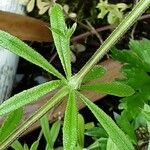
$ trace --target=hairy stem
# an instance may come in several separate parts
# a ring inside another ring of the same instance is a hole
[[[76,83],[76,85],[80,85],[80,82],[81,84],[83,78],[92,68],[109,50],[125,33],[133,24],[144,11],[148,8],[150,4],[150,0],[141,0],[133,9],[125,18],[112,33],[105,41],[101,46],[90,59],[79,72],[75,75],[73,79]]]

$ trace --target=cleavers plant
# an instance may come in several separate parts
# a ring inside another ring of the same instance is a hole
[[[68,96],[67,104],[65,113],[63,129],[63,144],[64,150],[72,150],[76,147],[77,141],[77,124],[78,120],[77,101],[77,97],[88,107],[98,120],[106,131],[110,139],[116,146],[119,150],[133,150],[134,148],[130,140],[125,134],[115,123],[115,122],[98,107],[82,94],[81,95],[80,90],[89,90],[94,91],[100,93],[106,93],[117,96],[124,97],[132,95],[134,91],[131,87],[123,83],[114,81],[109,83],[98,83],[95,85],[90,85],[89,81],[105,74],[104,68],[100,67],[94,67],[95,65],[107,52],[123,35],[128,29],[146,9],[150,4],[150,0],[141,0],[126,17],[120,24],[112,33],[95,53],[91,58],[85,65],[77,74],[73,75],[71,71],[70,45],[70,39],[76,28],[76,23],[71,28],[67,28],[61,6],[55,3],[52,7],[49,13],[50,17],[51,30],[59,57],[65,73],[65,77],[61,74],[38,53],[17,38],[3,31],[0,31],[0,46],[4,47],[12,52],[37,65],[58,78],[57,80],[51,81],[32,88],[15,95],[1,104],[0,107],[0,116],[11,112],[16,110],[29,103],[37,100],[38,98],[55,89],[59,90],[49,101],[40,108],[20,126],[16,127],[14,131],[6,135],[0,142],[0,150],[6,149],[13,141],[19,137],[22,132],[23,132],[35,122],[39,119],[45,114],[53,107],[60,102],[61,102],[63,97]],[[82,81],[84,81],[84,85],[82,85]],[[2,125],[3,128],[6,125]]]

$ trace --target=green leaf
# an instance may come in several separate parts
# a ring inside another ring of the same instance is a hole
[[[136,117],[140,114],[141,110],[141,108],[145,107],[144,106],[144,104],[145,98],[139,93],[137,93],[129,97],[124,98],[120,101],[122,101],[121,105],[122,105],[124,110],[125,108],[130,114],[133,119],[135,119],[135,117]]]
[[[136,144],[136,136],[134,131],[134,127],[130,124],[130,120],[128,118],[128,112],[127,111],[123,111],[120,116],[119,114],[116,119],[116,121],[118,125],[130,138],[133,143]]]
[[[142,113],[147,121],[150,123],[150,106],[146,104],[144,106],[144,110],[143,108]]]
[[[49,29],[59,35],[60,37],[65,38],[66,38],[63,32],[60,31],[62,30],[57,29],[53,27],[54,28],[49,28]]]
[[[143,114],[146,120],[147,124],[148,131],[150,134],[150,106],[146,104],[145,103],[144,108],[142,111],[142,115]],[[150,141],[149,139],[148,150],[150,149]]]
[[[147,120],[149,123],[150,121],[150,112],[144,111],[142,113]]]
[[[76,145],[77,139],[77,109],[76,98],[75,93],[72,89],[69,94],[69,98],[67,103],[67,107],[66,108],[64,121],[63,132],[63,142],[64,150],[74,150],[74,149]]]
[[[0,143],[7,138],[7,135],[8,137],[10,133],[17,127],[21,120],[23,113],[23,111],[21,107],[20,109],[18,109],[14,111],[9,114],[8,115],[4,122],[3,123],[0,129]]]
[[[99,18],[103,19],[108,12],[109,12],[107,8],[109,7],[108,3],[105,1],[103,1],[99,3],[98,4],[96,7],[97,8],[101,11],[98,15],[98,19]]]
[[[110,51],[112,52],[111,56],[115,59],[118,60],[123,63],[127,63],[134,67],[136,67],[142,69],[144,67],[143,60],[140,59],[136,53],[130,50],[118,50],[115,48],[114,48]]]
[[[123,3],[119,3],[120,5],[109,4],[107,1],[102,1],[98,3],[97,8],[101,11],[98,16],[98,18],[102,18],[103,19],[107,14],[107,19],[108,23],[112,24],[116,23],[119,23],[123,17],[123,12],[121,12],[128,8],[127,5]]]
[[[92,127],[94,128],[88,129],[85,133],[85,135],[97,138],[101,138],[101,137],[105,138],[109,137],[108,136],[106,132],[103,127]]]
[[[129,85],[136,90],[143,89],[143,88],[145,85],[149,85],[150,83],[150,77],[144,70],[137,68],[135,68],[129,65],[126,65],[122,67],[121,70],[121,71],[125,77],[126,77],[124,81],[125,81],[125,83]],[[141,79],[142,77],[142,81]]]
[[[93,103],[87,98],[83,95],[79,93],[79,95],[82,101],[91,111],[95,116],[97,119],[101,124],[106,131],[109,136],[116,145],[119,148],[117,149],[124,150],[134,150],[134,148],[130,141],[124,133],[115,123],[109,116],[104,113],[106,112],[104,112],[97,106]]]
[[[29,148],[27,144],[24,144],[24,150],[29,150]]]
[[[106,150],[107,142],[107,138],[102,138],[98,139],[92,144],[88,147],[88,150]]]
[[[74,32],[74,27],[70,30],[71,29],[67,29],[67,27],[65,23],[64,15],[61,6],[58,4],[54,4],[51,8],[49,15],[50,15],[50,21],[51,27],[52,29],[55,28],[55,30],[59,30],[61,34],[62,34],[66,37],[64,37],[52,30],[52,35],[53,35],[55,45],[60,59],[67,78],[69,79],[71,76],[71,60],[70,43],[70,37],[69,38],[68,35],[68,31],[70,36]]]
[[[38,150],[39,142],[39,140],[38,140],[34,142],[31,146],[30,150]]]
[[[89,71],[85,77],[84,76],[83,82],[88,82],[95,79],[100,78],[106,74],[106,69],[103,67],[99,65],[94,66],[90,71]]]
[[[46,59],[30,47],[26,44],[17,38],[11,35],[10,34],[0,30],[0,46],[1,46],[14,53],[27,60],[32,63],[37,65],[38,66],[42,68],[48,72],[51,73],[57,77],[61,79],[64,79],[64,77],[51,65],[49,63]]]
[[[95,127],[94,122],[89,122],[85,124],[85,129],[88,130]]]
[[[147,84],[142,87],[141,86],[141,90],[140,88],[143,98],[147,101],[144,102],[146,102],[150,100],[150,94],[149,90],[150,88],[150,84]],[[150,81],[150,80],[149,79],[149,81]]]
[[[116,16],[116,18],[121,19],[123,18],[123,13],[118,9],[117,5],[112,5],[114,4],[110,5],[109,9],[108,7],[110,13],[114,15],[112,16]]]
[[[126,50],[120,51],[115,48],[112,49],[112,54],[113,58],[114,58],[124,63],[127,63],[133,67],[136,67],[140,69],[141,70],[146,70],[144,71],[149,72],[150,68],[150,59],[149,61],[150,54],[150,50],[149,52],[150,46],[150,40],[144,39],[145,40],[138,41],[134,40],[130,40],[129,46],[130,50]]]
[[[109,24],[118,24],[120,21],[118,17],[116,16],[111,12],[109,12],[107,18]]]
[[[129,86],[125,84],[118,82],[111,82],[109,83],[98,83],[94,84],[86,85],[81,86],[81,90],[86,90],[93,91],[99,93],[103,93],[117,96],[122,97],[129,96],[133,94],[134,94],[134,90]]]
[[[131,6],[124,3],[117,3],[116,6],[121,10],[119,11],[123,11],[130,7]]]
[[[135,130],[142,126],[145,127],[146,127],[147,123],[146,119],[145,118],[142,114],[141,112],[133,121],[133,125]]]
[[[46,140],[48,148],[49,149],[51,150],[52,148],[52,138],[50,132],[49,123],[48,119],[46,115],[45,115],[40,119],[40,123],[41,125],[42,131]]]
[[[50,130],[49,125],[48,117],[47,116],[43,116],[40,120],[42,129],[42,131],[47,142],[47,149],[53,149],[54,144],[56,140],[56,139],[58,136],[60,129],[60,124],[61,126],[60,121],[56,121],[55,124],[54,122]]]
[[[107,150],[119,150],[115,143],[113,142],[111,138],[108,138],[107,143]]]
[[[24,149],[21,144],[17,139],[16,142],[15,140],[11,146],[14,150],[24,150]]]
[[[145,66],[146,68],[147,66],[147,71],[149,71],[150,69],[150,58],[149,60],[150,56],[150,40],[145,39],[141,41],[131,40],[129,45],[130,49],[132,49],[139,57],[143,62],[144,60]]]
[[[52,147],[53,147],[56,140],[58,136],[60,130],[61,124],[59,120],[55,122],[54,122],[52,126],[50,132],[51,136],[52,140],[51,138],[52,143]]]
[[[78,126],[77,135],[78,139],[77,137],[78,141],[78,145],[82,148],[84,148],[84,138],[85,124],[84,119],[82,115],[80,114],[78,114]]]
[[[67,31],[67,38],[69,38],[69,40],[75,31],[77,26],[77,23],[74,23],[71,28],[70,27]]]
[[[18,94],[17,94],[10,98],[6,101],[3,102],[0,106],[0,116],[6,113],[9,113],[11,111],[16,110],[16,109],[21,107],[25,105],[35,101],[42,96],[55,89],[59,87],[60,85],[61,87],[61,81],[59,80],[54,80],[56,81],[52,81],[39,85],[27,90],[25,90],[22,92]]]

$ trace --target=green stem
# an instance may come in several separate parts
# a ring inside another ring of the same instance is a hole
[[[110,48],[116,44],[116,43],[126,32],[133,24],[144,11],[148,8],[150,4],[150,0],[141,0],[133,9],[124,19],[112,33],[105,41],[89,60],[84,66],[73,78],[73,82],[76,82],[76,85],[79,86],[82,81],[82,80],[84,77],[92,68],[109,50]]]
[[[15,140],[29,127],[39,119],[45,114],[61,100],[62,100],[62,98],[68,94],[68,89],[65,87],[64,87],[56,93],[46,104],[39,109],[28,119],[22,124],[13,132],[9,135],[9,137],[3,141],[0,145],[0,150],[4,150],[5,149]]]

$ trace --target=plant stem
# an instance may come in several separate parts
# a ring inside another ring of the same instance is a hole
[[[95,34],[95,33],[93,30],[92,32],[88,31],[88,32],[83,33],[72,38],[71,41],[72,42],[77,42],[83,39],[84,39],[89,36]],[[96,29],[94,29],[98,32],[100,32],[108,30],[113,29],[113,26],[111,25],[105,25],[107,26],[100,27]]]
[[[81,84],[83,78],[92,68],[109,50],[125,33],[133,24],[144,11],[148,8],[150,4],[150,0],[141,0],[133,9],[125,18],[112,33],[105,41],[101,46],[94,54],[90,59],[83,67],[73,78],[73,79],[76,83],[76,85],[80,85],[80,82]]]
[[[46,104],[39,109],[29,118],[23,123],[13,132],[1,143],[0,144],[0,150],[4,150],[5,149],[16,139],[29,127],[39,119],[45,114],[61,100],[62,100],[62,98],[68,94],[68,89],[65,87],[64,87],[58,91]]]
[[[92,25],[87,19],[86,21],[87,23],[91,29],[91,33],[93,31],[99,40],[100,44],[104,43],[103,42],[103,40],[101,36]]]

